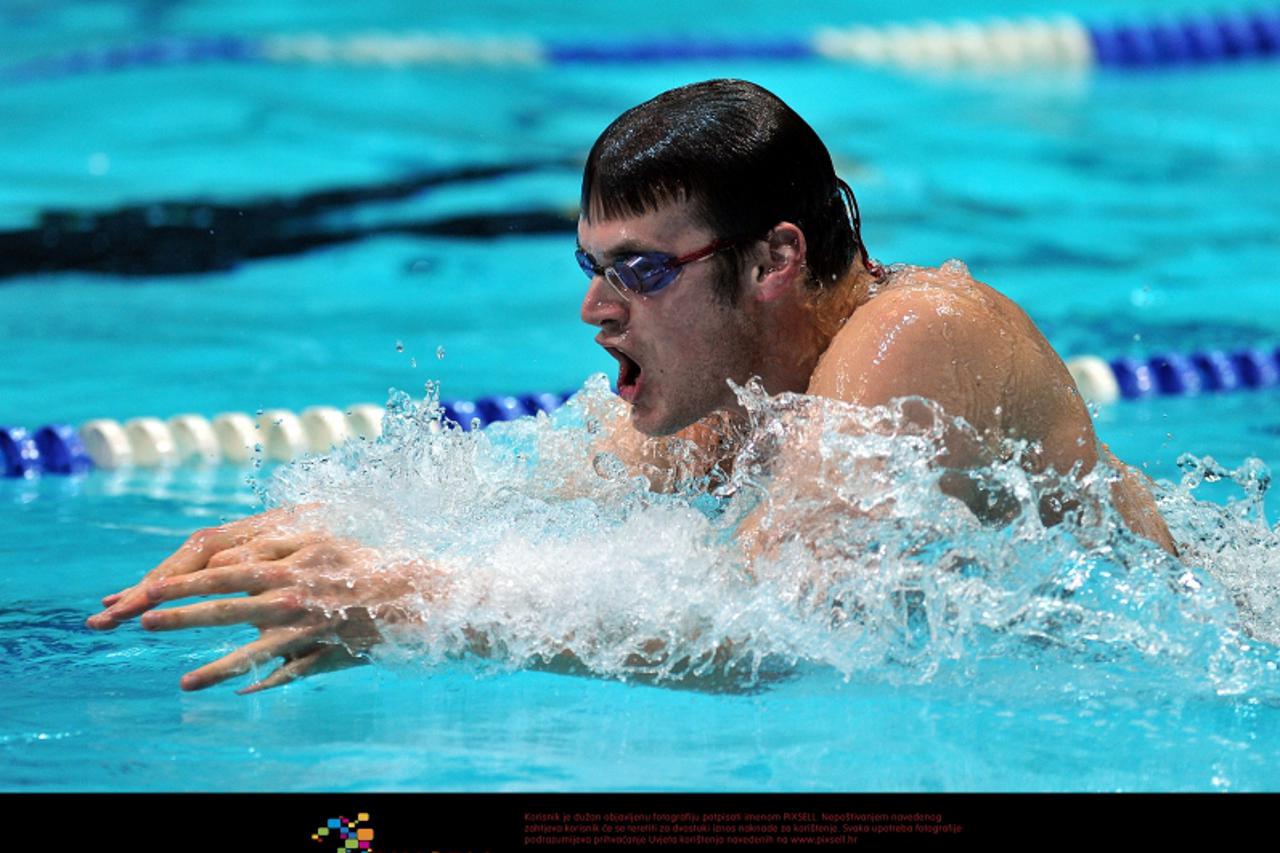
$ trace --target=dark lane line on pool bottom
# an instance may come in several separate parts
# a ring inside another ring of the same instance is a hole
[[[335,188],[288,197],[271,197],[230,204],[197,200],[148,202],[105,211],[45,211],[33,227],[0,232],[0,280],[38,273],[85,271],[135,277],[226,271],[248,260],[301,253],[317,248],[390,234],[473,239],[572,233],[576,225],[576,210],[556,209],[475,212],[354,227],[346,221],[359,207],[407,199],[433,188],[462,184],[475,184],[538,171],[578,169],[578,164],[565,161],[535,161],[500,165],[471,165],[364,186]]]

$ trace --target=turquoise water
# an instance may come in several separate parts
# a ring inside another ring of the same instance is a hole
[[[1224,626],[1202,656],[1196,632],[1158,607],[1146,613],[1169,642],[1151,653],[1027,654],[967,636],[969,653],[930,652],[930,666],[803,655],[785,679],[722,694],[456,663],[365,667],[247,698],[224,689],[181,695],[179,675],[250,635],[211,630],[157,637],[130,626],[103,636],[80,627],[99,596],[133,580],[198,528],[259,509],[260,473],[220,469],[0,482],[0,557],[12,586],[2,611],[0,786],[8,790],[1276,790],[1280,727],[1271,646],[1231,637],[1231,678],[1214,669],[1212,650],[1233,628],[1208,604],[1209,624]],[[868,247],[881,260],[936,264],[954,256],[1024,306],[1061,353],[1114,355],[1280,343],[1274,178],[1280,159],[1275,65],[1242,65],[1197,71],[1011,79],[931,78],[840,65],[739,63],[591,69],[491,70],[229,65],[138,70],[8,86],[0,94],[0,228],[26,228],[40,210],[201,198],[231,203],[480,163],[543,162],[530,174],[441,189],[360,216],[426,217],[523,208],[569,209],[576,202],[576,166],[595,136],[619,111],[670,86],[712,76],[744,76],[777,91],[817,128],[860,198]],[[202,275],[124,278],[78,272],[0,280],[0,422],[23,424],[385,400],[392,386],[420,396],[426,380],[439,380],[445,397],[570,388],[612,365],[576,317],[583,284],[567,235],[482,241],[381,237]],[[597,39],[622,23],[643,33],[802,34],[819,25],[943,16],[923,1],[880,11],[869,4],[808,4],[783,26],[761,8],[693,23],[681,4],[644,4],[644,14],[597,20],[564,3],[441,10],[430,22],[401,4],[368,4],[346,12],[215,4],[87,4],[7,9],[0,21],[0,55],[8,61],[165,34],[434,29]],[[1249,456],[1280,460],[1280,396],[1275,392],[1118,404],[1098,412],[1098,431],[1120,456],[1158,479],[1179,480],[1178,455],[1212,456],[1233,469]],[[1229,547],[1245,555],[1205,582],[1251,593],[1246,625],[1263,640],[1280,635],[1275,549],[1231,528]],[[1094,3],[1090,16],[1144,15],[1168,4]],[[669,581],[672,601],[700,581],[692,568]],[[1218,483],[1196,493],[1221,505],[1242,490]],[[1265,502],[1272,525],[1280,506],[1273,489]],[[1062,9],[1041,2],[1018,13]]]

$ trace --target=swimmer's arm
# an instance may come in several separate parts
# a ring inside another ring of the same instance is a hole
[[[1113,455],[1107,445],[1102,445],[1102,458],[1121,478],[1112,484],[1111,493],[1113,503],[1132,531],[1158,544],[1173,556],[1179,557],[1180,553],[1170,531],[1153,498],[1149,480],[1139,472],[1123,463]]]
[[[305,507],[282,508],[198,532],[135,585],[103,598],[103,611],[87,619],[89,627],[107,631],[136,616],[148,632],[241,624],[257,627],[259,638],[184,675],[181,689],[200,691],[283,659],[279,667],[237,692],[250,693],[286,684],[299,678],[368,662],[368,652],[388,639],[388,631],[411,642],[435,602],[446,602],[453,593],[448,567],[417,561],[386,562],[377,552],[351,541],[338,539],[307,520]],[[641,644],[625,663],[630,678],[647,679],[665,651],[661,640]],[[561,653],[529,663],[531,668],[574,674],[595,674],[566,645]],[[488,658],[496,653],[485,626],[462,627],[458,653]],[[726,677],[717,656],[703,675],[676,674],[666,681],[710,689]],[[729,644],[715,654],[728,654]]]
[[[948,427],[943,437],[945,451],[938,462],[951,471],[940,481],[944,492],[960,499],[981,516],[980,498],[966,472],[991,462],[993,448],[1004,438],[1034,437],[1038,459],[1029,460],[1038,471],[1050,467],[1065,473],[1078,464],[1085,474],[1099,461],[1091,422],[1064,364],[1042,339],[1030,339],[1016,318],[1031,324],[1019,311],[1012,319],[971,300],[948,305],[946,292],[905,290],[880,296],[860,310],[876,309],[861,319],[858,334],[839,334],[813,376],[809,393],[868,406],[882,405],[896,398],[916,396],[937,402],[950,416],[964,418],[973,431]],[[1122,477],[1112,488],[1112,501],[1128,528],[1177,556],[1175,544],[1142,476],[1118,461],[1103,447],[1102,459]],[[1051,512],[1045,522],[1056,523]]]
[[[982,345],[965,334],[965,328],[944,328],[930,319],[936,312],[921,302],[922,294],[909,292],[884,294],[858,310],[856,328],[847,326],[834,340],[815,368],[807,394],[865,407],[885,406],[905,398],[919,397],[938,403],[947,414],[967,413],[973,409],[973,388],[957,374],[955,365],[981,357],[974,349]],[[811,414],[803,433],[790,436],[771,467],[774,485],[765,503],[752,510],[737,527],[736,535],[748,566],[774,554],[781,545],[804,533],[772,523],[773,505],[789,508],[803,502],[817,527],[821,516],[889,514],[891,507],[887,502],[866,504],[853,500],[849,489],[832,490],[833,482],[849,483],[854,476],[868,481],[868,493],[877,488],[875,481],[882,463],[870,459],[861,461],[858,472],[831,469],[833,463],[821,452],[820,443],[825,430],[852,438],[867,428],[852,417],[842,417],[828,424]],[[946,468],[960,469],[980,463],[985,451],[975,432],[962,431],[945,422],[942,437],[943,449],[938,462]],[[923,428],[934,426],[934,410],[922,403],[902,406],[903,417]]]

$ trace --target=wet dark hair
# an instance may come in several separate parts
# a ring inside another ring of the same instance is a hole
[[[748,241],[763,236],[780,221],[792,221],[805,233],[810,286],[825,288],[847,273],[857,255],[871,265],[861,240],[859,214],[851,188],[836,176],[829,152],[812,128],[778,97],[758,85],[741,80],[717,79],[672,89],[625,112],[606,129],[593,146],[584,169],[580,206],[587,221],[643,215],[677,201],[693,202],[701,219],[718,238]],[[721,297],[735,302],[738,273],[748,244],[729,254],[730,268],[718,284]]]

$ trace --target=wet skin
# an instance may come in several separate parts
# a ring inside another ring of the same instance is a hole
[[[1123,475],[1112,489],[1114,503],[1132,529],[1174,553],[1174,544],[1142,480],[1099,447],[1087,411],[1059,357],[1017,305],[959,269],[903,268],[878,281],[858,264],[827,297],[815,298],[807,283],[805,234],[784,221],[748,247],[737,281],[738,299],[730,305],[713,288],[722,260],[713,258],[686,265],[675,283],[657,294],[623,296],[598,275],[590,282],[581,307],[581,319],[598,329],[597,341],[620,360],[620,390],[631,405],[628,420],[612,422],[602,445],[630,464],[661,465],[648,438],[675,434],[711,448],[723,438],[720,425],[740,410],[728,380],[741,384],[757,376],[771,395],[791,390],[870,407],[908,396],[927,397],[974,426],[979,441],[954,431],[946,435],[945,465],[958,470],[987,463],[1004,438],[1025,439],[1039,448],[1023,462],[1034,469],[1089,472],[1102,458]],[[246,691],[281,685],[301,676],[359,662],[362,652],[381,640],[378,625],[411,618],[423,599],[444,593],[445,569],[418,563],[382,568],[369,550],[299,522],[298,511],[284,508],[198,533],[134,586],[103,598],[104,611],[88,619],[89,627],[106,630],[140,614],[148,631],[243,623],[259,627],[261,639],[184,676],[182,688],[200,690],[280,657],[285,663]],[[672,204],[644,216],[579,223],[578,244],[603,265],[626,253],[657,251],[680,257],[716,239],[688,204]],[[161,604],[196,596],[240,592],[246,596],[155,610]],[[978,512],[983,510],[961,476],[948,488]]]
[[[615,434],[601,445],[635,467],[661,465],[646,437],[675,433],[705,446],[719,441],[719,431],[702,419],[713,409],[736,412],[738,403],[726,381],[758,375],[769,393],[800,392],[868,407],[915,395],[933,400],[952,416],[963,418],[978,435],[948,429],[942,463],[958,472],[991,463],[1006,439],[1025,440],[1033,448],[1022,460],[1031,470],[1089,473],[1102,457],[1122,475],[1112,489],[1113,501],[1131,529],[1174,553],[1175,546],[1140,475],[1123,466],[1097,441],[1087,409],[1061,359],[1022,310],[995,290],[975,280],[958,264],[938,269],[901,267],[878,279],[858,265],[832,296],[816,298],[806,284],[804,235],[793,225],[780,223],[743,266],[737,306],[724,306],[711,293],[712,269],[687,269],[674,285],[654,296],[625,299],[597,275],[583,302],[582,319],[601,328],[599,343],[624,349],[642,368],[628,423],[614,423]],[[579,244],[600,258],[647,249],[676,254],[712,240],[688,205],[673,205],[645,216],[604,222],[579,222]],[[986,512],[985,499],[963,475],[945,479],[944,488],[980,515]],[[1060,521],[1064,507],[1043,506],[1046,524]]]
[[[1032,449],[1021,461],[1030,470],[1089,473],[1102,457],[1122,476],[1112,487],[1112,500],[1131,529],[1176,554],[1171,537],[1141,476],[1127,468],[1098,443],[1089,413],[1062,360],[1023,311],[1002,294],[973,279],[961,265],[939,269],[905,268],[895,272],[855,309],[820,360],[807,393],[872,407],[909,395],[937,401],[947,413],[964,419],[978,433],[979,443],[953,430],[944,437],[949,453],[939,461],[956,470],[980,466],[999,456],[1007,439],[1027,441]],[[984,509],[969,480],[957,476],[946,491],[963,500],[980,516]],[[1062,509],[1042,505],[1041,514],[1050,525],[1061,519]]]

